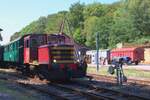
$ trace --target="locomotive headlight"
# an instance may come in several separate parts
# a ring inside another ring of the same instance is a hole
[[[56,63],[56,59],[54,59],[53,62]]]

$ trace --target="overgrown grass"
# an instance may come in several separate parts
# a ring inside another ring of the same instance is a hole
[[[139,70],[133,69],[124,69],[124,72],[127,77],[132,77],[145,78],[150,78],[150,72],[146,71]],[[89,66],[87,71],[88,73],[92,73],[102,75],[109,75],[110,77],[110,75],[107,70],[109,69],[106,67],[100,67],[98,72],[97,73],[96,67],[93,67]],[[115,75],[116,74],[112,75],[115,76]]]

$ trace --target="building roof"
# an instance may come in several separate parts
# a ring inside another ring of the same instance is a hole
[[[117,51],[133,51],[137,49],[136,47],[131,47],[133,48],[118,48],[112,49],[112,52]]]

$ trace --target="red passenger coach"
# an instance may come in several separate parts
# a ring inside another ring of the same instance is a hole
[[[38,63],[38,47],[47,43],[47,35],[45,34],[30,34],[32,35],[28,35],[24,37],[24,63],[27,64],[34,64]]]

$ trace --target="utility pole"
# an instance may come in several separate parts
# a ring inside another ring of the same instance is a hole
[[[99,33],[97,31],[96,36],[96,45],[97,55],[96,53],[97,57],[96,59],[97,61],[97,71],[99,71]]]

